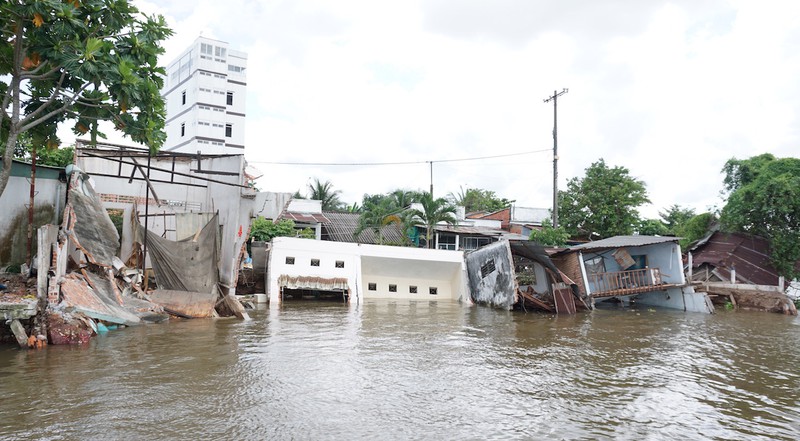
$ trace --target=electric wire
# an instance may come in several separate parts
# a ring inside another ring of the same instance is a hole
[[[406,161],[384,162],[353,162],[347,163],[341,162],[298,162],[276,161],[248,161],[249,163],[258,164],[289,165],[318,166],[377,166],[400,165],[426,164],[433,163],[456,162],[470,161],[527,155],[536,153],[549,152],[553,149],[548,149],[497,155],[463,158],[449,159]]]

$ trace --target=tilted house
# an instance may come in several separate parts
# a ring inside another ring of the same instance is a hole
[[[671,237],[641,236],[617,236],[568,248],[553,255],[556,266],[577,284],[584,293],[595,302],[614,300],[627,304],[634,302],[638,304],[649,305],[694,312],[713,313],[714,309],[706,293],[696,293],[684,276],[679,238]]]

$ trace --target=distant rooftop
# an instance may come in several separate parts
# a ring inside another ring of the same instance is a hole
[[[677,237],[643,236],[636,235],[632,236],[617,236],[597,241],[590,242],[569,248],[569,250],[580,250],[584,251],[615,248],[645,246],[655,244],[673,242],[677,242],[681,239]]]

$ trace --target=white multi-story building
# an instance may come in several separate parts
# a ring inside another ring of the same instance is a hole
[[[162,150],[179,152],[211,154],[244,154],[246,94],[246,75],[247,53],[229,49],[227,43],[200,36],[192,45],[167,67],[167,78],[162,92],[166,102],[167,117],[166,124],[167,139]]]

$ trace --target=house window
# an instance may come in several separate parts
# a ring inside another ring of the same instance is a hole
[[[606,272],[605,266],[604,264],[604,260],[602,256],[598,256],[584,261],[587,274],[592,275],[601,274]]]
[[[228,91],[226,95],[226,99],[227,105],[233,105],[233,92]]]
[[[369,283],[368,286],[368,290],[371,291],[376,291],[377,289],[376,283]]]
[[[416,294],[418,291],[417,286],[409,286],[409,293],[414,294]]]
[[[211,44],[201,43],[201,54],[212,55],[213,53],[213,47]]]
[[[335,267],[338,268],[344,268],[344,261],[338,260],[335,263]]]
[[[226,124],[225,127],[225,136],[228,137],[232,137],[232,125],[230,124]]]
[[[484,278],[488,276],[490,274],[496,270],[494,259],[487,261],[484,265],[481,266],[481,277]]]
[[[226,48],[217,46],[215,48],[215,56],[218,57],[225,57],[226,55]]]
[[[310,264],[311,266],[318,267],[320,266],[320,259],[311,259]]]
[[[429,291],[430,295],[437,295],[438,293],[438,288],[436,287],[429,287]]]
[[[474,250],[486,245],[492,241],[488,238],[482,237],[464,237],[462,240],[464,250]]]
[[[389,292],[397,292],[397,285],[395,284],[389,284]]]
[[[186,103],[186,90],[182,91],[182,105],[185,105]]]
[[[185,136],[185,123],[181,123],[180,130],[180,135],[181,137]]]
[[[438,245],[438,249],[451,250],[456,250],[456,235],[439,235]]]
[[[285,259],[285,263],[288,265],[294,265],[295,263],[295,258],[293,257],[286,257]]]

